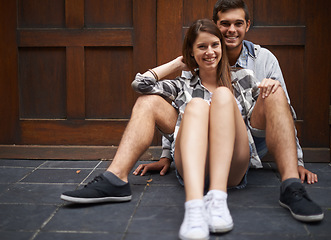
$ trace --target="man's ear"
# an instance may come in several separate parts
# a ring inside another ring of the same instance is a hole
[[[249,29],[251,24],[250,20],[248,20],[247,23],[246,31],[247,33]]]

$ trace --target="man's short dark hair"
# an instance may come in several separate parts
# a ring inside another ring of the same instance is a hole
[[[236,9],[240,8],[244,10],[245,14],[245,18],[246,22],[250,19],[249,17],[249,13],[248,8],[246,4],[243,0],[218,0],[214,6],[213,13],[213,20],[215,23],[219,20],[218,16],[218,12],[225,12],[231,9]]]

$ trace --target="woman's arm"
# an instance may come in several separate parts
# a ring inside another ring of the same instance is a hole
[[[142,75],[144,76],[151,77],[157,79],[155,80],[159,80],[177,71],[187,70],[186,64],[182,62],[183,58],[184,57],[180,56],[169,62],[154,68],[147,71]]]
[[[135,78],[131,85],[134,90],[139,93],[144,94],[156,94],[170,99],[171,100],[175,99],[182,86],[182,82],[180,79],[170,80],[166,80],[158,81],[159,79],[164,77],[178,70],[182,70],[186,65],[182,61],[182,57],[177,57],[177,58],[167,63],[157,67],[150,69],[143,74],[138,73]]]

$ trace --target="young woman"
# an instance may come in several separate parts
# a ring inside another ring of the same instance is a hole
[[[209,239],[209,232],[227,232],[233,228],[233,222],[227,206],[227,187],[245,187],[246,173],[249,166],[250,152],[248,137],[245,123],[241,115],[242,106],[233,95],[228,61],[222,35],[220,31],[212,21],[205,19],[197,21],[189,28],[184,41],[182,52],[183,56],[175,59],[165,64],[149,70],[143,74],[138,73],[132,85],[135,90],[143,94],[158,94],[172,100],[174,105],[179,112],[172,145],[172,153],[175,163],[178,179],[184,185],[186,197],[184,219],[178,236],[182,239]],[[187,68],[192,72],[193,77],[189,79],[182,77],[171,80],[157,81],[177,70],[182,70]],[[204,188],[208,185],[209,192],[204,196]]]

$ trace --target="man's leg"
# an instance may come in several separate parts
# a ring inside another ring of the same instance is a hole
[[[134,106],[130,120],[126,128],[113,162],[107,170],[102,174],[96,177],[82,189],[79,190],[66,192],[61,195],[61,199],[71,202],[78,203],[92,203],[111,202],[128,201],[132,199],[131,190],[128,181],[128,175],[131,169],[143,152],[147,149],[151,142],[154,134],[156,124],[163,133],[173,133],[177,118],[177,112],[169,103],[159,96],[153,95],[139,97]]]
[[[324,214],[321,208],[311,200],[306,191],[299,178],[298,169],[296,145],[294,126],[294,122],[290,112],[288,102],[283,90],[280,87],[276,92],[263,99],[259,96],[258,100],[252,114],[250,123],[253,128],[262,129],[266,129],[266,139],[267,147],[273,155],[277,164],[282,180],[280,191],[280,198],[279,202],[281,206],[289,209],[293,217],[300,221],[312,222],[313,221],[320,221],[324,218]]]
[[[133,108],[130,120],[125,130],[117,151],[111,164],[107,170],[113,173],[122,180],[127,182],[127,178],[130,171],[138,159],[147,149],[151,143],[154,135],[155,125],[164,133],[171,134],[174,130],[178,115],[176,110],[165,100],[161,97],[156,95],[144,95],[138,98]]]
[[[266,131],[266,142],[269,150],[275,158],[282,180],[283,181],[290,178],[299,178],[298,172],[297,155],[295,136],[294,123],[284,91],[280,87],[275,93],[271,94],[266,98],[259,97],[253,111],[250,122],[253,128],[262,129]]]

